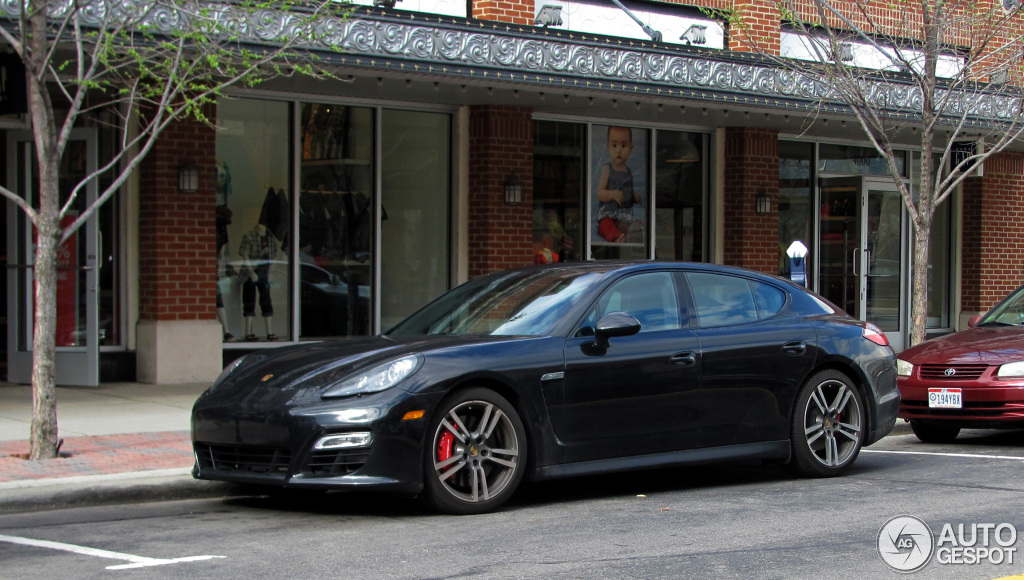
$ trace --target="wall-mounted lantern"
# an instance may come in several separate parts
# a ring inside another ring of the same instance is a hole
[[[519,205],[522,201],[522,185],[519,181],[515,172],[512,172],[505,181],[503,189],[504,193],[504,201],[506,205]]]
[[[756,196],[755,203],[755,211],[757,215],[768,215],[771,211],[771,197],[763,190]]]
[[[187,193],[196,193],[199,189],[199,169],[197,165],[193,163],[188,163],[179,167],[178,174],[178,188],[180,192]]]

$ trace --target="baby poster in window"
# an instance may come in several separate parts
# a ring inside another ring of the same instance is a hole
[[[591,240],[594,246],[634,246],[642,249],[646,238],[647,205],[649,201],[649,193],[647,189],[647,130],[615,125],[592,125],[592,152],[591,176],[593,185],[593,195],[591,200],[592,228]],[[624,258],[633,256],[617,255],[603,256],[595,249],[595,257]]]

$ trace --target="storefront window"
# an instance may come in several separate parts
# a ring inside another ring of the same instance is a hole
[[[950,312],[951,281],[950,266],[952,251],[951,212],[952,200],[948,199],[935,209],[930,236],[928,278],[928,309],[926,325],[928,329],[948,329],[952,327]],[[911,176],[916,198],[921,181],[920,153],[916,152],[912,156]],[[937,154],[933,160],[933,167],[938,167],[941,159]]]
[[[98,269],[99,267],[99,324],[98,333],[101,346],[121,345],[121,315],[122,311],[121,266],[120,252],[122,231],[120,219],[121,214],[120,195],[116,193],[98,209],[100,240]],[[115,147],[117,142],[112,130],[99,130],[99,144],[100,166],[104,165],[112,159],[113,152],[109,147]],[[105,191],[111,182],[109,173],[105,173],[99,180],[99,191]]]
[[[580,259],[583,246],[581,209],[584,178],[583,161],[585,154],[585,124],[549,121],[537,121],[534,125],[533,239],[534,245],[534,262],[539,263],[575,261]]]
[[[950,305],[951,283],[950,268],[952,239],[951,218],[950,220],[952,202],[948,199],[936,209],[933,218],[930,239],[930,259],[928,279],[928,303],[927,328],[951,329]]]
[[[381,287],[393,291],[381,292],[381,329],[386,330],[427,302],[448,290],[449,274],[449,204],[451,158],[450,153],[450,116],[442,113],[384,110],[382,114],[381,201]]]
[[[659,130],[657,136],[655,215],[656,223],[655,258],[660,259],[700,262],[704,260],[704,208],[706,172],[706,161],[704,153],[705,136],[697,133]]]
[[[300,115],[301,147],[298,250],[300,271],[300,337],[304,339],[366,335],[372,332],[371,324],[374,204],[374,109],[318,104],[302,104]]]
[[[887,161],[874,147],[863,147],[848,145],[820,144],[819,149],[818,167],[822,172],[833,173],[869,175],[891,175]],[[898,150],[895,154],[895,162],[900,176],[906,176],[906,152]]]
[[[786,252],[794,242],[801,242],[807,249],[812,247],[812,214],[811,209],[813,154],[814,144],[786,141],[779,141],[779,201],[778,205],[779,223],[778,237],[780,261],[779,275],[787,278],[791,277],[791,262]],[[807,271],[813,262],[809,257],[803,260],[807,280],[813,280],[812,272]]]
[[[591,187],[590,200],[591,252],[593,259],[642,259],[648,257],[647,242],[648,219],[651,200],[650,180],[647,172],[649,131],[625,126],[591,125],[591,162],[590,171]]]
[[[218,110],[217,168],[216,249],[218,261],[217,314],[223,328],[225,341],[270,342],[290,339],[290,270],[287,258],[293,239],[290,230],[291,221],[289,104],[280,102],[237,99]]]

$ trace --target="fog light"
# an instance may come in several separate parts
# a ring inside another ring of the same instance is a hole
[[[351,432],[326,436],[319,439],[314,446],[314,449],[320,450],[329,449],[354,448],[367,447],[372,443],[372,432]]]

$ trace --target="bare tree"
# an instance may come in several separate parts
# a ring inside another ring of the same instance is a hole
[[[16,193],[0,186],[2,195],[13,202],[30,218],[37,235],[34,260],[35,300],[32,383],[33,411],[30,439],[30,459],[56,458],[58,449],[55,376],[57,250],[124,184],[168,125],[177,119],[192,118],[208,123],[203,110],[231,86],[251,86],[273,78],[298,74],[332,76],[307,47],[323,43],[350,9],[348,5],[327,0],[235,0],[225,4],[191,0],[26,0],[5,5],[0,35],[24,63],[29,114],[38,164],[38,203],[26,192]],[[75,124],[101,111],[118,118],[119,145],[112,158],[72,187],[69,196],[62,201],[57,176]],[[107,176],[110,183],[71,224],[62,228],[62,221],[90,181]]]
[[[911,345],[925,340],[928,305],[928,271],[931,230],[935,211],[987,158],[1009,147],[1024,131],[1020,93],[1022,22],[1018,0],[892,0],[882,3],[865,0],[778,0],[775,5],[787,37],[780,51],[778,37],[767,37],[742,10],[718,13],[741,43],[768,59],[780,69],[779,83],[803,82],[817,87],[819,104],[845,104],[855,116],[868,140],[885,160],[911,220],[913,234]],[[920,138],[921,176],[915,192],[909,188],[897,163],[897,151],[907,147],[897,139],[909,129]],[[967,141],[976,145],[966,151],[960,146]]]

